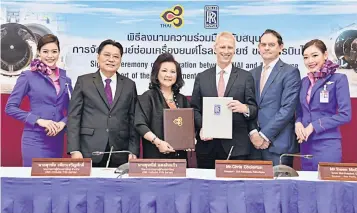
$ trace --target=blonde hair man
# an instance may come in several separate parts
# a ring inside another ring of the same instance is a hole
[[[208,69],[198,74],[196,78],[192,95],[191,104],[195,111],[195,123],[197,135],[197,142],[196,146],[197,160],[198,167],[212,169],[215,167],[215,160],[220,159],[226,159],[232,146],[234,146],[230,159],[242,160],[246,159],[250,153],[250,149],[251,145],[249,140],[247,127],[250,120],[254,120],[257,114],[257,104],[255,100],[255,92],[254,81],[251,73],[232,65],[232,60],[235,53],[235,45],[236,41],[234,36],[229,32],[222,32],[217,37],[214,45],[214,49],[216,54],[216,66]],[[233,100],[227,105],[233,111],[233,135],[232,139],[224,139],[206,138],[202,137],[202,101],[203,97],[233,97]]]

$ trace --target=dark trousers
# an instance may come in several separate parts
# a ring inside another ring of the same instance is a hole
[[[205,154],[201,154],[198,150],[196,154],[197,162],[197,166],[198,168],[211,169],[215,169],[215,160],[226,160],[228,156],[222,145],[221,141],[209,141],[206,143],[214,143],[214,147],[209,153]],[[230,156],[230,160],[246,160],[248,156],[247,155],[244,155],[240,156]]]
[[[109,163],[108,167],[112,168],[116,168],[123,164],[128,162],[128,154],[124,153],[120,153],[116,154],[112,154]],[[104,154],[102,160],[98,163],[93,163],[92,161],[92,167],[106,167],[109,156],[109,153],[108,154]],[[106,148],[105,152],[109,152],[110,150],[110,147],[108,142]],[[112,150],[115,151],[117,150]]]

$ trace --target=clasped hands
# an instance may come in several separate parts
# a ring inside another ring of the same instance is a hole
[[[314,130],[314,129],[311,123],[305,128],[301,122],[297,122],[296,124],[295,122],[295,132],[297,136],[298,143],[301,143],[308,140],[309,137]]]
[[[58,134],[59,132],[63,130],[66,124],[63,122],[62,121],[58,122],[52,121],[53,120],[38,119],[36,122],[39,126],[44,127],[46,132],[47,132],[47,136],[54,136]]]
[[[266,149],[268,148],[270,143],[263,138],[258,132],[254,132],[250,137],[250,139],[256,149]]]

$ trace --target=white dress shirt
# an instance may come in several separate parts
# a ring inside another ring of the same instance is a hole
[[[114,100],[116,90],[117,82],[117,75],[115,72],[114,75],[110,78],[111,80],[110,85],[112,92],[112,100]],[[103,87],[105,87],[106,83],[105,81],[107,78],[100,70],[101,79],[102,77]]]
[[[266,77],[266,83],[272,71],[276,64],[279,60],[279,57],[267,65],[269,66],[269,67],[266,71],[266,75],[265,79]],[[263,61],[262,72],[262,73],[264,72],[264,68],[266,65]]]
[[[222,69],[217,65],[216,68],[216,85],[218,89],[218,85],[220,76],[220,73],[223,69],[224,71],[223,77],[224,81],[225,87],[226,88],[231,72],[232,68],[232,64],[230,63],[226,68]]]

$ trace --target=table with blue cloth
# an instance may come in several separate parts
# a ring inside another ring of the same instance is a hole
[[[268,213],[357,213],[357,182],[323,181],[318,180],[316,172],[299,172],[300,177],[290,178],[282,178],[270,180],[252,179],[229,179],[215,178],[215,170],[187,169],[187,178],[133,178],[125,176],[119,179],[112,169],[93,168],[91,177],[31,177],[31,168],[17,168],[1,167],[1,213],[157,213]]]

